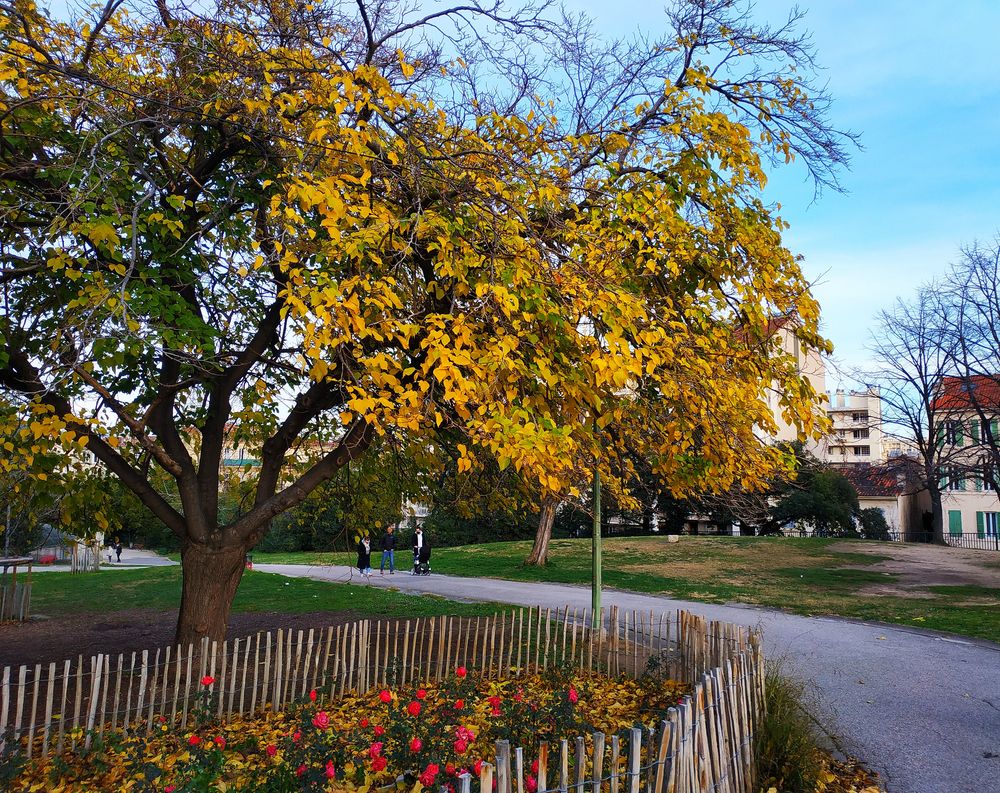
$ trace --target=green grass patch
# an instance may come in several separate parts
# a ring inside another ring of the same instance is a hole
[[[786,568],[776,571],[781,575],[789,579],[791,584],[796,584],[801,586],[818,587],[841,590],[848,589],[852,590],[867,584],[888,584],[895,583],[898,579],[898,575],[882,572],[844,568],[810,567],[812,568]]]
[[[472,616],[494,613],[501,605],[486,603],[460,603],[432,596],[407,595],[390,590],[356,584],[338,584],[299,578],[294,579],[257,571],[246,571],[237,591],[232,610],[236,613],[257,611],[299,613],[319,611],[350,611],[358,614],[388,617],[410,617],[443,615]],[[132,570],[110,570],[91,573],[46,573],[32,578],[32,610],[37,613],[53,616],[87,613],[104,613],[116,609],[145,608],[163,610],[176,609],[180,603],[181,587],[181,569],[173,566]]]

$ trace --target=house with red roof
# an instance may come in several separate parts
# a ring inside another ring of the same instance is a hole
[[[1000,466],[1000,375],[945,376],[938,385],[931,406],[936,432],[936,440],[941,450],[941,468],[939,475],[946,538],[972,535],[976,538],[1000,546]]]

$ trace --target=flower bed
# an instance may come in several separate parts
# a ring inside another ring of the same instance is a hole
[[[264,791],[335,790],[366,791],[394,785],[418,793],[421,789],[456,788],[459,774],[469,772],[477,789],[480,764],[493,761],[496,740],[505,739],[533,754],[539,742],[595,732],[615,733],[639,724],[653,725],[689,690],[672,680],[645,687],[641,681],[559,672],[486,681],[460,667],[441,684],[378,690],[362,698],[347,697],[334,703],[321,703],[312,691],[309,698],[282,711],[229,719],[224,725],[213,725],[206,715],[212,712],[212,678],[204,678],[201,705],[195,712],[196,728],[179,734],[163,726],[151,735],[106,734],[89,749],[29,763],[12,781],[12,789],[67,791],[120,790],[186,793],[193,791]],[[525,782],[528,793],[535,793],[537,767],[526,757]]]

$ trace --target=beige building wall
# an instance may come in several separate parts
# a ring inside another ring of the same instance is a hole
[[[824,359],[820,353],[812,349],[804,350],[796,333],[795,328],[790,322],[780,326],[775,332],[783,351],[795,359],[798,370],[819,394],[826,395],[826,368]],[[769,392],[768,403],[777,426],[777,431],[773,436],[774,440],[780,442],[793,442],[799,438],[794,426],[783,419],[780,401],[781,395],[772,387]],[[805,444],[806,451],[818,456],[822,443],[809,439]]]

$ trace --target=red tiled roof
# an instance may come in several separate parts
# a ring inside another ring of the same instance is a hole
[[[954,376],[943,377],[939,383],[937,393],[931,404],[932,410],[967,410],[975,407],[992,410],[1000,407],[1000,375],[971,375],[966,377]]]
[[[838,470],[852,483],[859,497],[893,497],[920,489],[919,478],[914,468],[915,462],[906,458],[900,458],[884,464],[863,464],[838,466]]]

